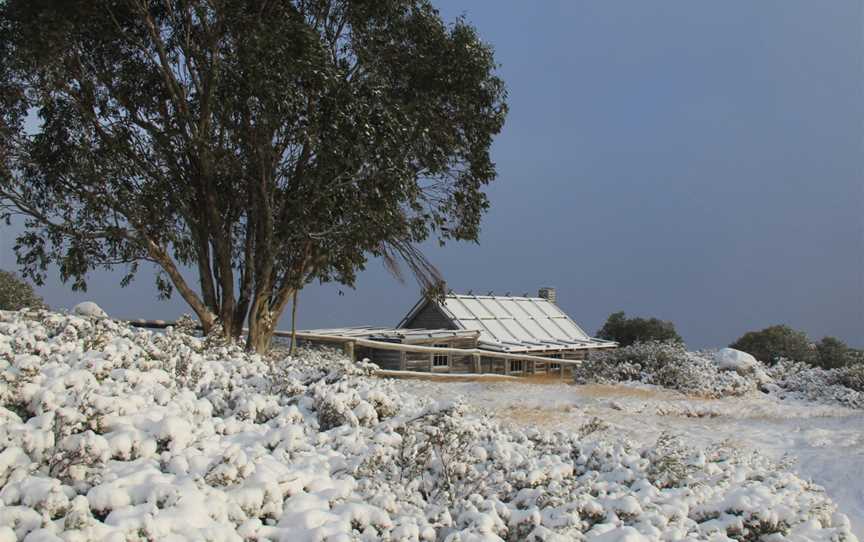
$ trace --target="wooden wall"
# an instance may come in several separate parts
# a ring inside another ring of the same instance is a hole
[[[402,352],[362,347],[357,349],[357,359],[368,358],[383,369],[427,372],[431,371],[430,354],[421,352],[404,352],[405,364],[402,368]],[[435,339],[412,340],[409,344],[425,346],[444,345],[449,348],[471,349],[476,348],[477,342],[476,338],[463,338]],[[469,354],[463,356],[450,354],[449,359],[449,367],[435,367],[434,372],[473,372],[473,356]]]
[[[448,317],[444,315],[434,302],[427,301],[421,310],[416,313],[403,327],[407,329],[457,329]]]
[[[401,352],[392,350],[387,350],[375,349],[367,347],[357,347],[355,353],[358,360],[368,359],[383,369],[392,370],[400,370]]]
[[[403,370],[420,372],[463,373],[471,373],[475,372],[473,355],[448,355],[450,364],[446,367],[433,367],[428,352],[402,352],[362,346],[357,346],[354,353],[356,360],[368,359],[383,369],[390,370]],[[522,360],[523,371],[512,371],[512,360],[505,360],[489,356],[481,356],[480,361],[480,373],[521,375],[538,374],[560,374],[559,369],[551,369],[548,364],[553,362],[537,362],[530,360]],[[477,348],[477,339],[473,337],[459,337],[457,338],[432,338],[414,339],[408,344],[426,346],[444,345],[449,348],[472,349]],[[584,360],[590,355],[590,350],[562,351],[551,350],[547,351],[530,352],[530,355],[542,357],[559,354],[566,360]],[[318,345],[342,348],[344,343],[336,341],[301,339],[298,344]],[[564,365],[564,378],[571,374],[572,367]]]

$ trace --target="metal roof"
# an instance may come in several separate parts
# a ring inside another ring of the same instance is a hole
[[[447,294],[442,303],[435,302],[440,311],[459,329],[479,331],[479,346],[485,349],[508,352],[517,351],[570,350],[616,346],[614,342],[592,338],[555,304],[544,298],[536,297],[487,296]],[[406,323],[430,301],[421,300],[403,320],[400,327]]]
[[[381,327],[357,326],[355,327],[303,330],[303,333],[344,337],[365,338],[371,340],[389,341],[398,340],[421,340],[425,339],[468,338],[477,337],[477,331],[459,329],[455,330],[441,329],[398,329]]]

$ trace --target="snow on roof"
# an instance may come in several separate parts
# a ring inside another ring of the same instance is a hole
[[[500,351],[535,351],[560,349],[564,350],[611,346],[616,343],[592,338],[555,304],[544,298],[536,297],[487,296],[447,294],[443,303],[437,303],[438,308],[460,329],[472,330],[480,332],[479,345],[483,348]],[[410,320],[413,315],[426,305],[421,301],[402,322],[400,327]]]

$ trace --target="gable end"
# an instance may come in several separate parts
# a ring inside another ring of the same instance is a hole
[[[409,329],[447,329],[452,330],[459,329],[450,318],[447,317],[439,308],[436,303],[426,300],[423,305],[419,310],[415,311],[399,325],[400,328]]]

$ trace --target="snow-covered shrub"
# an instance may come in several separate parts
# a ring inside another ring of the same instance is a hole
[[[484,481],[488,473],[477,467],[488,458],[488,453],[480,446],[482,438],[476,425],[464,422],[464,405],[458,404],[446,408],[425,412],[402,423],[393,429],[400,439],[394,457],[388,459],[392,466],[387,475],[394,481],[398,480],[421,492],[430,502],[452,505],[460,498],[469,498]]]
[[[824,369],[808,364],[781,359],[768,371],[773,380],[766,386],[767,390],[779,396],[803,399],[817,402],[838,403],[853,408],[864,408],[864,369],[860,366],[852,366],[833,369]]]
[[[582,438],[592,434],[604,431],[610,428],[610,424],[597,417],[593,417],[579,428],[577,432]]]
[[[838,383],[848,388],[860,393],[864,393],[864,363],[857,364],[836,369]]]
[[[574,369],[575,382],[581,384],[595,383],[608,384],[635,382],[660,386],[692,395],[710,398],[742,395],[757,389],[781,398],[789,398],[826,403],[835,403],[854,408],[864,408],[864,365],[855,365],[833,369],[824,369],[808,364],[781,359],[769,367],[742,352],[726,348],[716,352],[688,352],[681,344],[652,342],[596,353]]]
[[[718,365],[710,355],[688,352],[682,344],[674,342],[645,342],[621,348],[594,353],[590,358],[574,368],[574,378],[577,383],[614,383],[631,381],[657,385],[690,394],[711,397],[736,396],[757,389],[758,378],[755,374],[743,375]]]
[[[173,327],[176,332],[194,336],[199,328],[199,323],[192,314],[184,313],[175,322]]]
[[[701,453],[687,447],[680,438],[673,434],[665,432],[659,436],[655,447],[648,449],[642,455],[650,461],[647,470],[648,478],[657,488],[685,487],[695,473],[705,463]]]
[[[746,538],[775,533],[799,540],[854,541],[847,520],[821,491],[759,455],[688,449],[669,437],[648,448],[609,439],[600,422],[588,425],[581,434],[506,427],[461,405],[444,405],[403,392],[390,381],[369,376],[374,367],[321,351],[301,351],[294,357],[260,357],[231,344],[218,345],[175,331],[157,335],[106,319],[0,311],[0,537],[24,540],[159,540],[163,539],[276,540],[385,540],[416,541],[625,539],[642,540]]]

